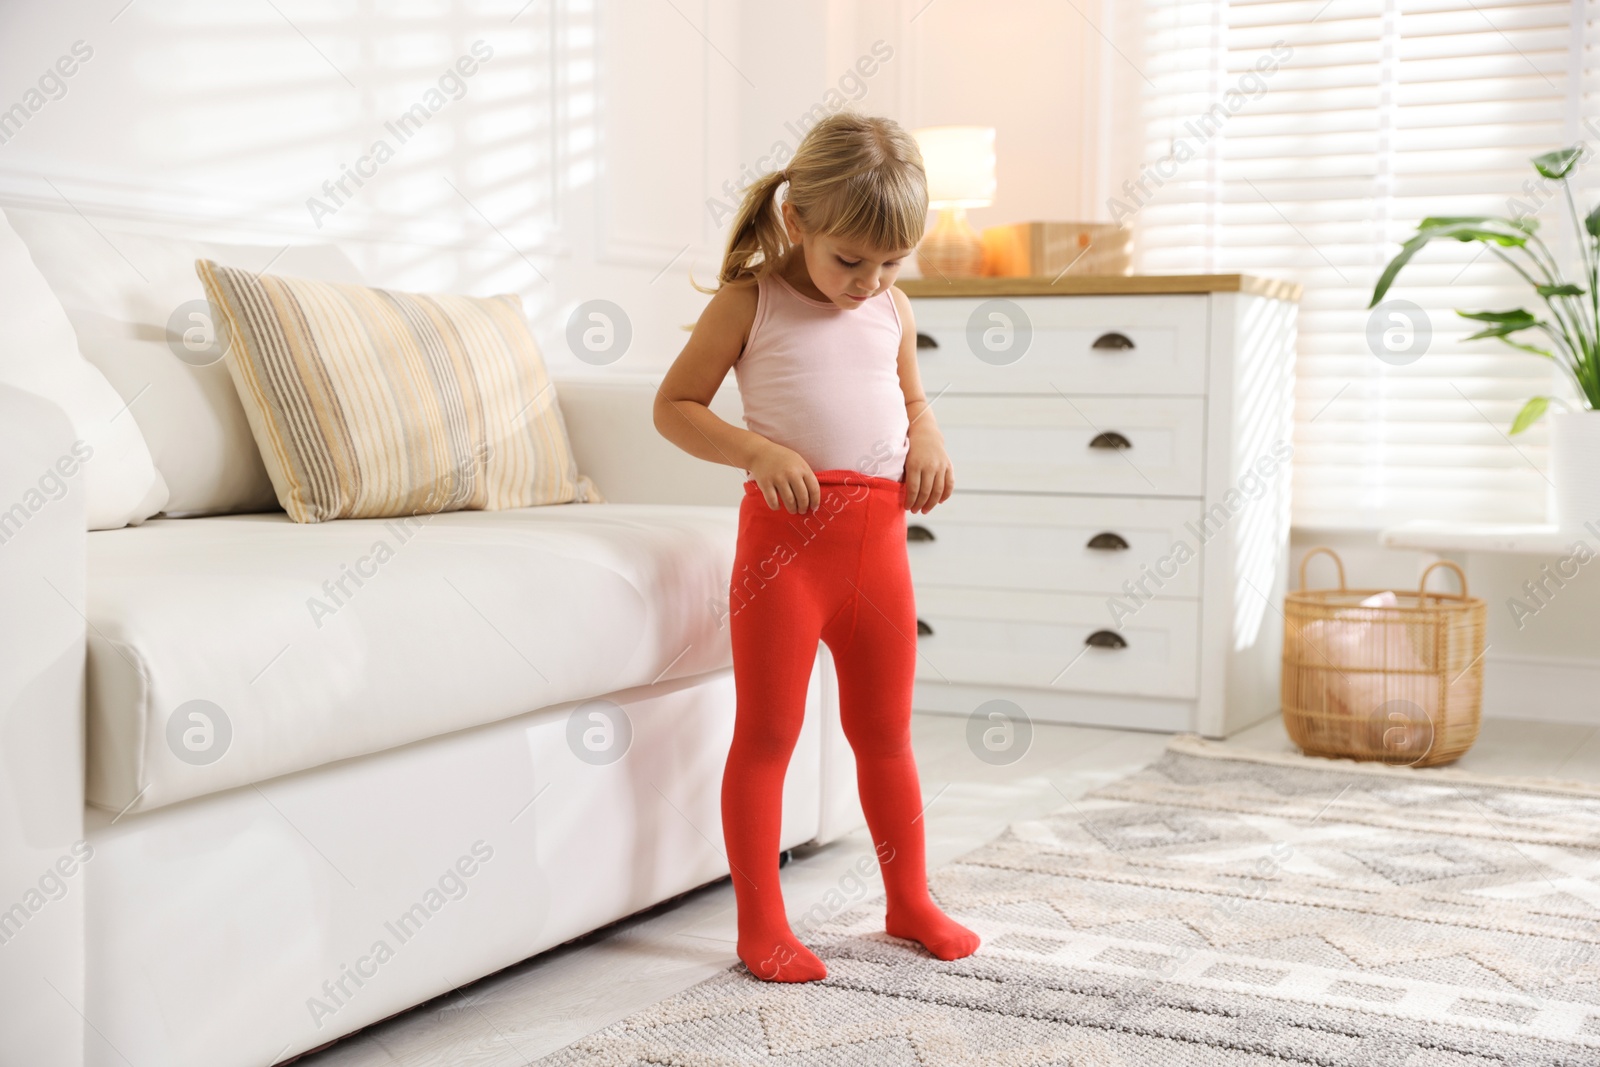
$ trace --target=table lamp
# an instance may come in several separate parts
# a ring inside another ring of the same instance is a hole
[[[967,208],[990,206],[995,192],[995,130],[991,127],[965,126],[937,126],[913,131],[922,155],[928,183],[930,207],[939,212],[933,228],[920,243],[918,257],[924,277],[969,277],[981,274],[983,254],[981,240],[966,219]]]

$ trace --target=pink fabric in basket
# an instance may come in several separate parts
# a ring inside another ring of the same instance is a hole
[[[1303,629],[1303,638],[1312,649],[1315,658],[1324,660],[1336,669],[1325,674],[1329,708],[1359,718],[1367,715],[1387,719],[1391,701],[1406,700],[1416,705],[1429,720],[1438,721],[1438,688],[1424,681],[1429,668],[1417,650],[1405,624],[1374,621],[1367,612],[1350,611],[1352,617],[1313,622]],[[1391,608],[1399,605],[1395,592],[1386,591],[1361,600],[1360,608]],[[1396,684],[1389,672],[1418,672],[1416,684]]]

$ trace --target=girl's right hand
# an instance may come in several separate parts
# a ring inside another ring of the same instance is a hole
[[[752,477],[760,489],[770,510],[783,506],[790,514],[804,514],[821,503],[820,486],[811,468],[799,454],[790,449],[768,441],[759,450],[753,458],[749,469]]]

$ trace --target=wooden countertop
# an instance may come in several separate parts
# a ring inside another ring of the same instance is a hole
[[[1302,287],[1294,283],[1247,274],[1181,274],[1177,275],[1064,275],[1054,280],[1047,277],[1013,278],[984,277],[949,279],[932,278],[904,279],[896,283],[909,297],[991,297],[1072,295],[1188,294],[1218,292],[1241,292],[1295,303],[1302,297]]]

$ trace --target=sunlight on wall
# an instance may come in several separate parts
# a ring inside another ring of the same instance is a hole
[[[32,70],[81,38],[95,50],[64,98],[31,121],[0,152],[0,174],[43,207],[114,217],[205,220],[206,229],[261,241],[338,241],[376,284],[483,292],[549,293],[550,256],[563,250],[562,195],[596,177],[596,13],[593,3],[415,0],[408,3],[279,1],[274,4],[210,4],[184,0],[117,0],[79,11],[9,8],[0,15],[0,60],[7,69]]]

